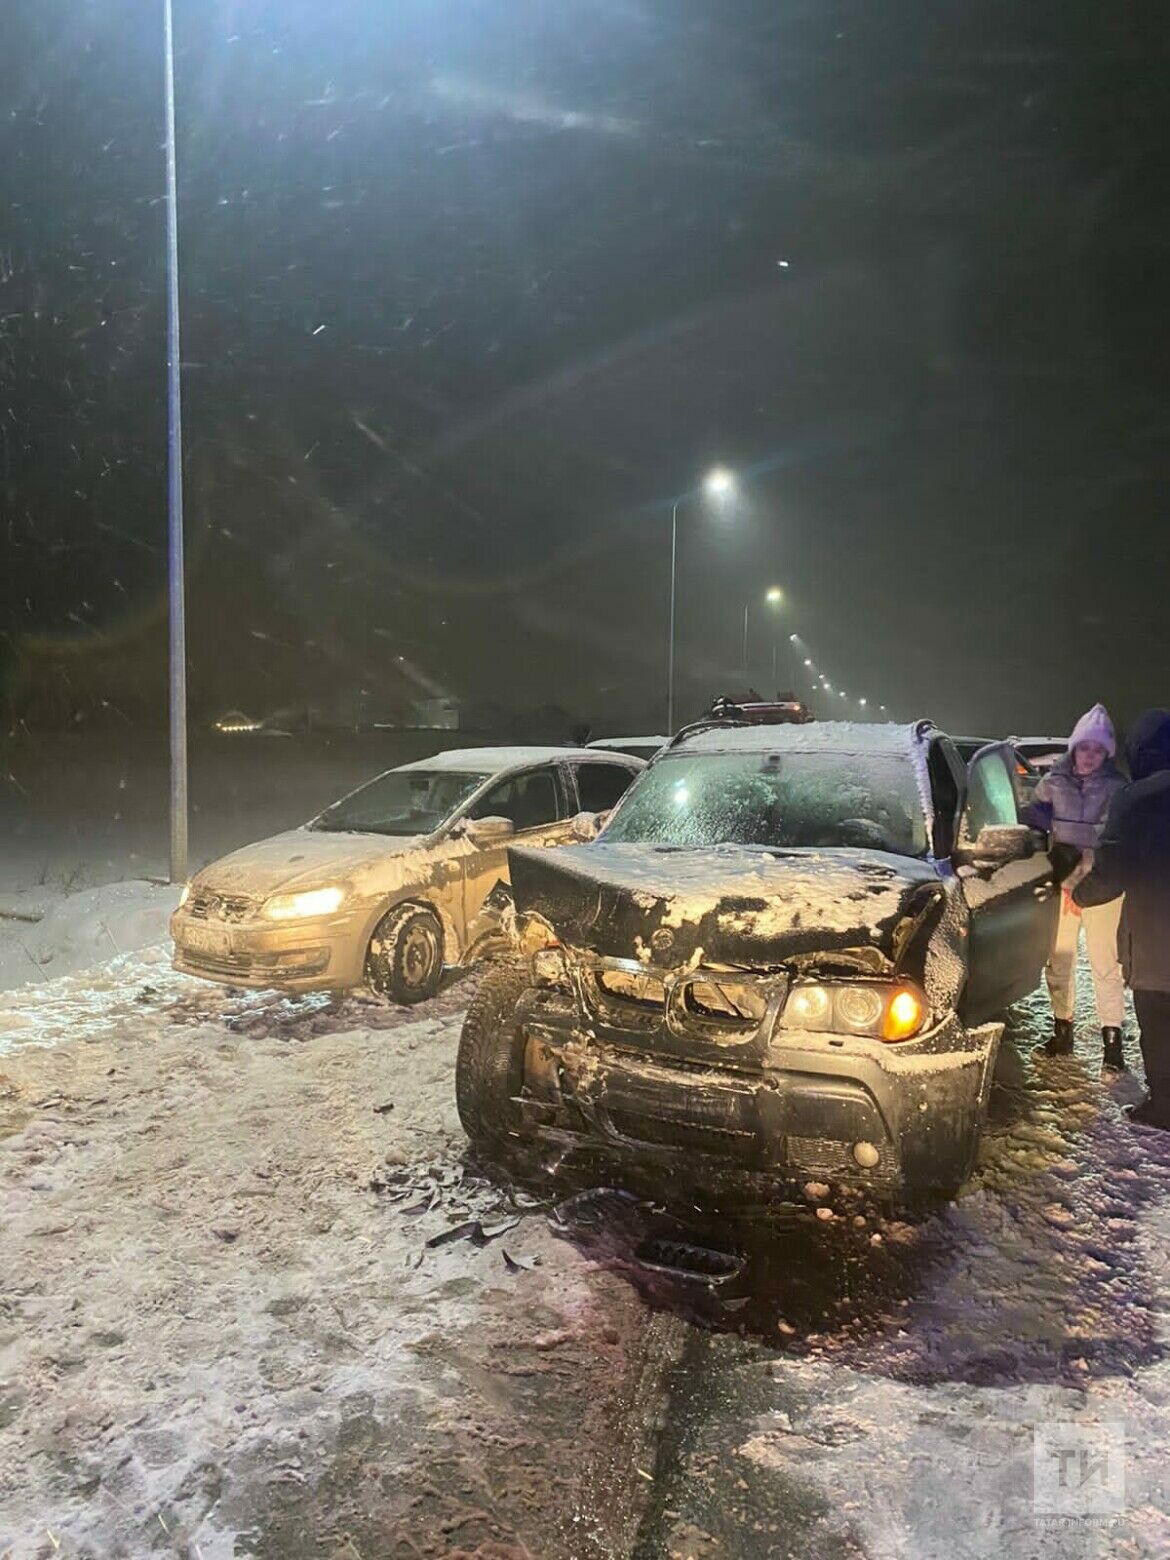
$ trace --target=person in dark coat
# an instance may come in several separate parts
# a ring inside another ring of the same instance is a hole
[[[1170,1131],[1170,709],[1152,709],[1141,716],[1131,729],[1127,749],[1133,783],[1112,802],[1090,872],[1073,891],[1074,902],[1084,907],[1104,904],[1124,895],[1119,944],[1125,978],[1133,991],[1149,1098],[1128,1110],[1133,1121]]]

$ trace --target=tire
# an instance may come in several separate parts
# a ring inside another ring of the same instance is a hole
[[[391,910],[376,927],[366,954],[365,979],[371,990],[402,1005],[413,1005],[432,998],[440,988],[444,969],[444,938],[442,925],[434,912],[425,906],[406,904]]]
[[[469,1007],[461,1031],[456,1064],[456,1103],[460,1120],[473,1146],[500,1149],[519,1124],[521,1114],[513,1099],[523,1088],[525,1041],[514,1016],[517,1002],[530,983],[526,969],[513,965],[500,965],[489,969]]]

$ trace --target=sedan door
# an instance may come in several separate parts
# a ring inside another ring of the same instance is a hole
[[[618,803],[645,765],[639,762],[625,763],[619,760],[599,760],[574,760],[571,766],[577,794],[577,806],[581,812],[607,816]]]
[[[507,849],[512,845],[550,846],[569,842],[573,838],[571,820],[574,809],[564,797],[564,782],[557,765],[549,763],[512,774],[493,785],[474,803],[466,816],[472,819],[503,817],[513,823],[514,835],[474,850],[464,857],[464,928],[472,927],[487,897],[498,882],[508,883]]]
[[[960,868],[970,919],[967,986],[964,1001],[964,1018],[972,1024],[991,1020],[1036,988],[1052,947],[1059,901],[1047,855],[1041,851],[1029,858],[1007,862],[990,869]],[[995,744],[976,755],[968,767],[968,795],[962,818],[960,844],[973,845],[983,827],[1018,824],[1013,752],[1008,744]]]

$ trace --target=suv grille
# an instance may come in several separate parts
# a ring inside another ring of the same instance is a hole
[[[238,922],[248,919],[257,907],[259,902],[247,896],[233,895],[220,895],[207,891],[198,891],[190,896],[185,907],[188,915],[194,919],[209,919]]]

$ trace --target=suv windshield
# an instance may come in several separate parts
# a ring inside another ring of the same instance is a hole
[[[864,848],[911,856],[923,855],[927,847],[926,823],[911,766],[905,759],[891,754],[773,753],[680,755],[662,759],[637,780],[605,832],[606,840],[703,848],[727,843],[768,847]]]
[[[333,804],[310,823],[309,828],[322,831],[366,832],[400,836],[431,833],[442,825],[448,818],[490,775],[480,773],[410,769],[390,771]]]

